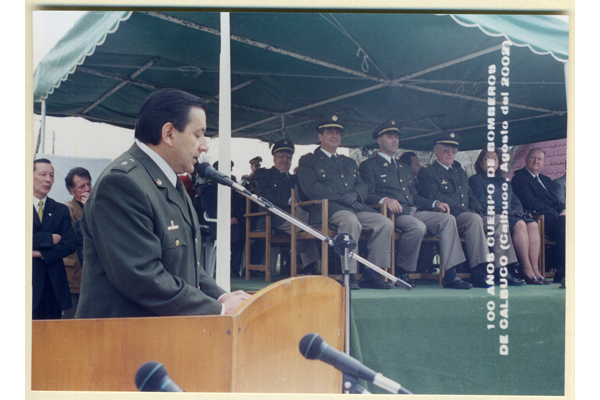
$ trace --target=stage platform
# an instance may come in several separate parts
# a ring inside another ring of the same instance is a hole
[[[418,281],[416,287],[409,291],[399,288],[388,290],[361,289],[351,292],[352,315],[351,320],[351,355],[368,367],[401,384],[415,394],[480,395],[563,396],[565,392],[565,303],[566,289],[560,289],[559,284],[510,287],[503,291],[497,285],[493,294],[485,289],[458,290],[442,289],[436,281]],[[231,278],[232,290],[256,291],[267,285],[262,278],[254,278],[248,281],[242,278]],[[361,382],[371,393],[388,393],[375,386]],[[274,280],[286,278],[275,276]]]

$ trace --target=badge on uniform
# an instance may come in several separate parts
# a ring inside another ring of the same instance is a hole
[[[444,180],[442,180],[441,184],[446,184],[449,183]]]
[[[170,231],[172,230],[176,230],[179,229],[179,226],[174,224],[174,222],[175,221],[171,220],[171,225],[166,228]]]

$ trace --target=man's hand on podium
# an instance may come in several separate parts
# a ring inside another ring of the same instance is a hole
[[[219,300],[224,306],[224,315],[232,314],[237,308],[241,304],[246,300],[251,297],[251,295],[239,289],[238,291],[227,293],[221,296]]]

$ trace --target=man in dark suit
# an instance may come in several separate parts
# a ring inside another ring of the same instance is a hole
[[[76,228],[76,223],[81,217],[84,206],[91,191],[91,175],[87,169],[80,167],[76,167],[71,169],[65,178],[66,189],[74,196],[71,200],[65,203],[69,210],[72,225],[75,230],[78,245],[83,240]],[[71,299],[73,307],[63,313],[63,318],[68,319],[74,318],[79,299],[81,282],[82,263],[76,251],[63,260],[66,268],[69,285],[71,293]]]
[[[526,167],[515,172],[511,182],[514,193],[520,200],[524,209],[545,216],[546,235],[556,242],[557,255],[550,261],[552,266],[556,270],[554,282],[560,282],[565,276],[565,225],[566,205],[559,198],[552,181],[549,177],[540,173],[545,164],[546,156],[545,152],[539,148],[533,148],[528,153],[526,160]]]
[[[303,193],[311,200],[328,199],[329,205],[329,223],[336,226],[338,232],[348,233],[357,243],[362,229],[372,230],[368,243],[368,260],[380,268],[389,269],[391,262],[391,236],[393,232],[393,225],[390,220],[370,207],[365,202],[368,192],[368,186],[360,179],[356,162],[350,158],[336,153],[340,145],[344,125],[338,116],[334,115],[319,121],[317,129],[320,146],[313,153],[304,155],[299,161],[298,178]],[[349,265],[351,289],[357,289],[361,287],[383,289],[393,288],[393,284],[383,281],[378,274],[367,267],[359,285],[355,278],[357,264],[355,260],[350,260]],[[316,217],[320,217],[320,211],[310,215],[310,223],[317,223]]]
[[[206,104],[202,99],[179,90],[163,89],[150,94],[140,109],[135,128],[136,141],[131,148],[113,161],[100,175],[84,208],[81,224],[84,241],[84,261],[80,301],[75,318],[96,318],[218,314],[231,314],[249,295],[241,291],[228,293],[217,285],[206,273],[201,263],[201,238],[199,224],[189,197],[178,174],[193,173],[198,159],[207,148],[204,133],[206,129]]]
[[[268,200],[277,207],[289,213],[291,212],[291,190],[294,189],[298,201],[298,180],[297,176],[289,174],[295,149],[294,143],[287,139],[282,139],[273,145],[272,152],[274,165],[271,169],[260,168],[254,172],[254,176],[256,184],[256,194]],[[303,251],[299,251],[303,267],[300,273],[305,274],[317,274],[317,263],[320,257],[318,247],[316,241],[300,241],[299,248]],[[271,225],[273,229],[279,229],[291,235],[291,223],[276,215],[272,215]],[[304,222],[308,222],[308,213],[298,207],[296,217]]]
[[[64,205],[56,202],[47,196],[54,182],[54,170],[49,159],[36,159],[34,163],[33,185],[34,203],[33,216],[32,269],[32,319],[60,319],[63,310],[69,310],[72,306],[68,282],[63,258],[74,252],[76,248],[75,234],[71,222],[68,208]]]
[[[399,161],[408,166],[413,178],[415,186],[418,184],[418,174],[421,168],[422,168],[418,157],[415,152],[407,151],[402,154],[399,158]]]
[[[230,199],[230,274],[233,278],[242,276],[242,259],[245,242],[245,217],[244,217],[246,201],[245,197],[236,191],[232,189]],[[201,187],[201,194],[200,196],[201,206],[209,219],[217,219],[218,207],[218,188],[219,184],[211,179],[207,179],[206,184]],[[211,237],[218,240],[217,233],[217,224],[214,222],[207,222],[212,232]],[[218,161],[212,164],[214,169],[218,171]],[[231,174],[231,179],[237,183],[237,178]],[[230,167],[234,166],[233,160]]]
[[[467,257],[471,271],[470,283],[474,286],[486,288],[494,284],[494,276],[497,281],[501,273],[508,284],[517,286],[524,285],[525,281],[512,275],[508,272],[504,275],[505,270],[499,271],[502,266],[513,266],[517,261],[511,237],[501,238],[503,234],[500,225],[501,221],[499,215],[493,216],[495,245],[489,248],[484,231],[483,209],[469,188],[467,176],[460,163],[455,160],[460,140],[459,134],[451,133],[444,133],[438,136],[433,150],[437,160],[432,164],[420,170],[418,190],[420,195],[427,198],[439,200],[449,205],[451,215],[455,216],[459,233],[464,235],[467,252]],[[508,244],[504,249],[500,247],[501,240],[507,240]],[[490,251],[494,255],[492,263],[488,258]],[[502,259],[506,265],[500,264]]]
[[[372,135],[379,145],[378,155],[362,162],[360,166],[361,179],[369,186],[368,204],[386,204],[389,212],[396,214],[395,224],[402,234],[396,259],[396,273],[403,281],[413,284],[408,276],[409,272],[415,272],[422,240],[427,232],[440,237],[440,256],[445,269],[443,284],[444,288],[465,289],[472,289],[472,284],[462,281],[457,275],[454,267],[466,261],[462,248],[454,216],[450,214],[448,205],[440,201],[421,197],[416,190],[410,168],[395,160],[394,155],[398,149],[399,139],[399,130],[394,119],[383,123],[374,130]]]

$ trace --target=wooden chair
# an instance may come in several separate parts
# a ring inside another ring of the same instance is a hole
[[[328,220],[328,199],[316,200],[311,200],[300,202],[296,202],[296,198],[293,194],[291,204],[291,215],[296,217],[298,207],[306,207],[319,204],[321,207],[321,226],[313,226],[314,229],[319,231],[325,235],[332,238],[337,234],[336,230],[329,227]],[[321,274],[324,276],[329,276],[329,268],[328,264],[329,252],[329,246],[326,242],[322,242],[321,247]],[[318,240],[310,233],[302,231],[299,232],[295,226],[292,226],[291,235],[291,239],[294,244],[298,240]],[[293,245],[291,255],[292,260],[291,267],[291,273],[293,277],[297,274],[297,267],[296,263],[297,253],[296,246]]]
[[[441,287],[445,271],[441,258],[440,257],[439,269],[439,273],[421,273],[417,272],[408,274],[411,279],[437,279]],[[392,258],[393,272],[395,269],[395,252],[396,242],[401,241],[402,234],[395,228],[392,241]],[[437,236],[427,234],[423,239],[421,246],[426,243],[430,243],[439,244],[439,237]],[[386,208],[384,215],[388,216],[392,221],[395,227],[395,221],[396,214],[392,213],[388,214]],[[471,275],[468,273],[456,273],[462,279],[468,279]],[[464,237],[460,237],[461,243],[464,243]]]
[[[295,253],[295,241],[291,240],[291,236],[285,233],[279,234],[274,234],[271,223],[272,218],[272,214],[266,210],[256,212],[252,212],[251,208],[253,203],[248,197],[246,200],[246,213],[243,215],[246,219],[245,256],[245,266],[246,264],[245,276],[246,280],[250,280],[250,271],[254,270],[265,272],[265,282],[271,282],[271,263],[272,259],[271,248],[272,244],[285,244],[290,245],[292,249],[292,253]],[[264,240],[265,246],[265,264],[251,264],[251,242],[254,240]],[[252,230],[252,221],[261,218],[265,218],[265,227],[264,231],[260,231]],[[292,254],[291,266],[292,276],[295,276],[295,260]]]
[[[328,199],[312,200],[301,202],[294,201],[295,197],[292,197],[292,215],[295,216],[298,207],[305,207],[309,206],[320,205],[321,209],[321,225],[312,227],[331,238],[337,236],[337,230],[329,225],[328,216]],[[329,270],[329,263],[328,265],[330,247],[326,242],[322,242],[321,247],[321,275],[328,276],[334,279],[342,279],[344,275],[338,274],[331,274]],[[306,232],[297,232],[296,228],[292,226],[292,240],[295,244],[295,240],[316,240],[314,236]],[[358,240],[367,240],[371,234],[363,230]],[[375,205],[371,208],[380,209],[382,213],[387,212],[386,205]],[[292,273],[296,274],[296,265],[292,261]],[[292,248],[292,259],[295,260],[296,254],[295,248]],[[391,274],[394,274],[394,266],[392,257]],[[357,274],[356,278],[360,279],[361,275]],[[358,242],[356,251],[358,252]]]
[[[539,215],[536,219],[538,223],[538,226],[540,234],[540,256],[538,262],[538,266],[541,273],[543,277],[555,277],[555,271],[546,271],[546,251],[547,247],[552,245],[556,245],[555,241],[548,238],[545,233],[545,215]]]

